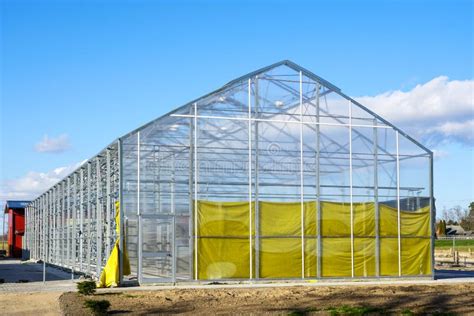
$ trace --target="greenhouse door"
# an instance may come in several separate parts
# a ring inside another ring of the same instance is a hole
[[[141,235],[141,257],[139,262],[141,274],[141,281],[144,283],[169,282],[174,282],[175,278],[175,244],[174,240],[175,232],[174,233],[175,221],[174,216],[166,215],[141,215],[141,227],[140,231]]]

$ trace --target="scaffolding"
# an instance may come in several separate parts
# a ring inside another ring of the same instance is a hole
[[[339,88],[290,61],[282,61],[231,81],[220,89],[193,101],[121,137],[28,205],[25,241],[29,257],[99,278],[118,235],[121,250],[126,246],[132,274],[126,276],[120,273],[120,279],[136,279],[141,283],[172,282],[223,279],[287,279],[433,276],[433,228],[435,215],[433,193],[433,153],[401,130],[341,92]],[[116,232],[115,213],[120,208],[120,235]],[[413,254],[414,244],[423,246],[422,255]],[[120,272],[124,263],[123,254],[120,258]],[[281,264],[276,271],[268,267]],[[340,227],[338,232],[329,228]]]

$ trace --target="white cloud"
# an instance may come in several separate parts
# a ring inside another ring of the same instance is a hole
[[[359,102],[384,118],[398,126],[427,145],[432,146],[443,142],[454,141],[469,145],[474,145],[474,80],[450,80],[445,76],[439,76],[424,84],[420,84],[408,91],[391,91],[374,96],[367,96],[354,98]]]
[[[56,168],[47,172],[41,172],[31,171],[21,177],[14,179],[7,179],[2,181],[0,185],[0,201],[3,202],[6,200],[27,200],[35,198],[61,180],[72,172],[85,162],[85,161],[71,165],[57,168]]]
[[[44,135],[43,139],[35,145],[35,150],[42,153],[46,152],[53,153],[60,153],[65,151],[70,148],[70,143],[69,138],[67,134],[62,134],[55,138],[51,138],[47,135]]]

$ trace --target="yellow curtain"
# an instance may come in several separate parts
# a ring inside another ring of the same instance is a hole
[[[198,201],[198,279],[249,278],[250,270],[250,251],[252,251],[253,277],[255,276],[255,206],[253,202],[249,213],[249,202],[224,202]],[[304,277],[317,277],[317,203],[313,201],[303,202],[304,228],[304,255],[301,251],[302,240],[301,231],[301,202],[268,202],[260,201],[259,206],[260,239],[259,250],[259,278],[300,278],[302,273],[302,254],[304,256]],[[321,202],[321,228],[322,240],[321,277],[352,277],[352,270],[350,227],[350,203]],[[414,212],[401,211],[401,253],[402,275],[412,275],[429,274],[431,268],[430,243],[429,206]],[[354,276],[359,277],[376,276],[375,208],[374,203],[353,203],[354,245]],[[380,203],[380,275],[398,276],[398,253],[397,210]],[[249,233],[250,215],[252,222],[252,245],[250,245]]]
[[[249,278],[250,270],[250,241],[249,237],[250,217],[249,211],[250,207],[248,202],[222,202],[198,201],[198,206],[197,219],[199,224],[198,229],[198,279],[246,278]],[[252,217],[254,213],[254,206],[252,203]],[[253,219],[253,227],[252,232],[254,232],[255,228]]]
[[[104,268],[100,276],[99,283],[98,287],[113,287],[118,286],[119,282],[119,268],[120,260],[119,256],[120,252],[119,244],[120,236],[120,206],[119,202],[115,202],[115,216],[117,239],[113,248]],[[124,241],[123,248],[123,275],[130,275],[130,264],[126,248],[126,244]]]

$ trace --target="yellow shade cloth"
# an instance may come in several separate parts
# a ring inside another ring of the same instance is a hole
[[[258,207],[260,244],[256,245],[255,204],[250,208],[248,202],[224,202],[198,201],[198,279],[245,279],[250,277],[250,255],[252,254],[253,278],[258,270],[260,278],[296,278],[317,276],[317,202],[307,201],[303,203],[303,215],[304,233],[302,237],[301,202],[259,202]],[[321,205],[321,277],[352,277],[352,260],[354,261],[354,277],[370,277],[376,275],[376,255],[375,207],[374,203],[353,203],[353,225],[354,240],[351,248],[351,207],[349,203],[324,202]],[[429,206],[413,212],[401,211],[401,265],[402,275],[427,275],[431,273]],[[397,210],[379,203],[380,255],[380,275],[385,276],[398,276],[399,272],[398,263]],[[256,249],[258,249],[259,267],[255,267],[256,259]],[[302,243],[304,239],[304,264],[302,258]],[[249,227],[252,220],[252,230],[250,235]],[[252,247],[249,246],[252,237]]]
[[[120,206],[119,202],[116,202],[115,207],[115,218],[117,238],[113,248],[104,268],[101,273],[98,287],[114,287],[119,285],[120,279],[119,275],[120,255],[120,249],[119,245],[120,235]],[[126,248],[125,241],[123,245],[124,248],[122,253],[123,257],[123,275],[128,275],[131,273],[130,264]]]

